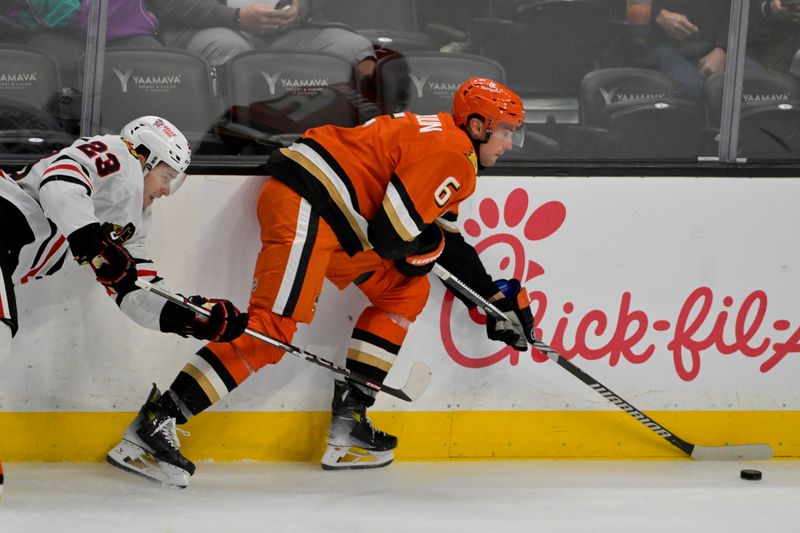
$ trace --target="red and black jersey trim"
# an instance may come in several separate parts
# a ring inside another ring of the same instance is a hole
[[[69,250],[64,250],[59,259],[45,272],[44,276],[48,276],[53,274],[62,268],[66,258],[69,254]]]
[[[50,229],[50,233],[38,249],[30,266],[29,265],[29,270],[34,268],[38,263],[45,251],[49,246],[52,240],[56,237],[57,233],[57,226],[49,219],[47,218]]]
[[[84,166],[68,156],[61,156],[54,160],[53,163],[57,163],[59,161],[66,161],[79,167],[87,178],[84,180],[71,176],[60,174],[54,174],[46,177],[39,183],[39,191],[47,184],[56,181],[61,181],[79,185],[85,189],[88,196],[92,196],[92,190],[86,180],[88,180],[89,173]]]

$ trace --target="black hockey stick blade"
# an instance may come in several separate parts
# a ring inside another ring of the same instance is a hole
[[[599,394],[648,428],[691,457],[698,460],[753,460],[770,459],[773,455],[772,447],[766,444],[756,444],[705,446],[696,445],[682,439],[646,415],[606,387],[542,341],[536,338],[532,345],[553,361],[589,386]],[[504,313],[440,265],[434,264],[433,272],[448,286],[463,295],[497,320],[508,320]]]
[[[312,353],[257,331],[247,328],[244,333],[302,359],[327,369],[332,372],[341,375],[347,379],[376,391],[385,393],[403,400],[411,402],[419,398],[426,389],[431,378],[430,368],[422,362],[415,362],[412,366],[405,385],[398,389],[381,383],[377,383],[360,374],[335,364]],[[195,305],[182,296],[173,294],[158,287],[145,280],[139,279],[135,282],[139,288],[153,293],[174,303],[204,316],[210,316],[210,311],[203,307]]]

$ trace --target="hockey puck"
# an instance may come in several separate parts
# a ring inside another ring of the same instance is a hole
[[[760,470],[750,469],[744,469],[740,471],[740,478],[747,480],[762,480],[762,473]]]

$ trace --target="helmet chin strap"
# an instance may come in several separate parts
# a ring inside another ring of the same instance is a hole
[[[472,142],[477,158],[478,170],[482,170],[486,168],[481,164],[480,149],[481,145],[488,143],[488,134],[486,140],[482,140],[476,139],[471,137]]]
[[[474,150],[476,154],[478,163],[478,170],[482,170],[486,168],[481,164],[480,159],[480,145],[487,144],[491,136],[492,131],[488,129],[484,130],[485,134],[485,139],[476,138],[469,130],[468,126],[463,128],[462,128],[470,139],[473,145]]]

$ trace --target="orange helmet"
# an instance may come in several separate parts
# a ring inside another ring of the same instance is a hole
[[[525,111],[520,97],[514,92],[500,83],[486,78],[469,78],[457,90],[454,96],[452,112],[456,126],[465,128],[469,118],[474,115],[480,116],[484,121],[487,130],[490,135],[497,124],[502,122],[510,125],[515,129],[519,129],[523,124]]]

